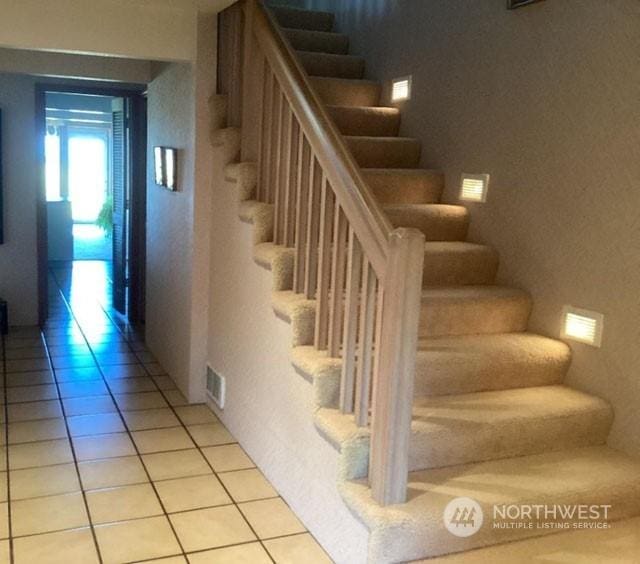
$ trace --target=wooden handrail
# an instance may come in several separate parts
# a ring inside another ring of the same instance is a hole
[[[363,178],[359,168],[340,134],[311,85],[308,77],[282,33],[262,4],[254,0],[248,0],[246,5],[256,38],[292,108],[332,187],[349,223],[358,237],[377,275],[382,279],[385,273],[389,249],[389,238],[394,228]]]

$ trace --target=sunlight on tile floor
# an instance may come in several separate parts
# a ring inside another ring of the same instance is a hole
[[[270,563],[320,564],[331,561],[224,426],[205,405],[189,405],[146,348],[141,333],[118,316],[110,307],[110,289],[103,262],[85,262],[55,267],[50,276],[50,318],[43,332],[30,328],[15,329],[5,340],[1,419],[4,456],[0,459],[0,564],[161,562],[165,564],[190,563]]]

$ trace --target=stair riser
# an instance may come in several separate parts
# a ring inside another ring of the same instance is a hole
[[[347,55],[349,50],[349,38],[345,35],[330,33],[291,29],[285,29],[284,32],[294,49],[302,51]]]
[[[281,27],[293,29],[300,29],[314,31],[331,32],[334,25],[334,14],[326,12],[322,12],[299,10],[282,7],[272,7],[271,9]]]
[[[485,334],[506,333],[515,333],[525,331],[530,313],[531,305],[530,300],[523,298],[513,298],[513,299],[465,302],[423,299],[420,319],[419,334],[422,338],[442,336]]]
[[[438,396],[510,389],[559,384],[563,379],[570,364],[570,354],[567,352],[550,359],[546,357],[528,358],[525,352],[511,358],[490,353],[454,351],[438,351],[436,346],[433,352],[419,352],[416,365],[415,396]]]
[[[451,429],[441,428],[435,416],[433,425],[428,426],[438,428],[431,431],[414,427],[410,450],[410,471],[419,470],[536,454],[573,448],[602,445],[606,442],[612,420],[612,410],[603,408],[549,420],[529,418],[504,424],[464,429],[457,427]]]
[[[400,124],[400,113],[394,110],[385,108],[356,108],[345,106],[329,106],[328,110],[338,128],[343,135],[362,136],[370,136],[393,137],[398,135]]]
[[[419,166],[421,155],[421,146],[419,141],[413,139],[395,138],[371,138],[347,137],[347,142],[358,164],[363,168],[415,168]]]
[[[330,77],[352,79],[361,79],[364,75],[365,64],[363,58],[340,55],[328,55],[317,53],[311,53],[298,51],[298,55],[300,60],[307,73],[311,76]]]
[[[483,248],[475,252],[452,252],[430,251],[427,244],[423,270],[423,287],[436,286],[479,285],[488,285],[494,282],[498,266],[498,256],[490,248]]]
[[[403,211],[405,210],[384,209],[391,222],[396,227],[405,227],[418,229],[425,235],[426,241],[464,241],[466,238],[469,224],[468,215],[465,208],[460,208],[460,213],[452,213],[448,215],[436,213],[428,214],[410,213],[411,210]]]
[[[317,77],[311,77],[311,81],[315,90],[325,104],[339,106],[375,106],[379,103],[381,92],[381,88],[379,84],[365,81],[343,81],[336,79]]]
[[[422,204],[439,203],[444,187],[444,178],[441,173],[424,171],[420,174],[394,173],[394,171],[383,171],[372,169],[374,170],[363,170],[363,174],[373,192],[381,204]]]

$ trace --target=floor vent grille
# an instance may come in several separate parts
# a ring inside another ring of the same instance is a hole
[[[207,366],[206,390],[208,395],[216,404],[220,409],[224,409],[225,397],[225,378],[216,372],[209,366]]]

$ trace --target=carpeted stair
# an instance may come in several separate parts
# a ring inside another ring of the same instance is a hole
[[[570,360],[570,350],[563,342],[526,332],[532,301],[525,290],[496,285],[499,257],[493,247],[466,241],[470,216],[466,207],[440,203],[445,180],[441,172],[421,168],[421,146],[418,140],[400,136],[400,111],[380,105],[382,85],[363,78],[366,71],[363,58],[348,55],[349,38],[334,31],[332,14],[273,7],[273,13],[310,76],[313,85],[345,139],[372,190],[395,226],[415,227],[425,234],[425,263],[410,454],[411,476],[407,504],[379,508],[363,480],[368,464],[369,428],[357,428],[353,418],[338,411],[341,362],[312,347],[316,303],[292,292],[293,251],[272,244],[273,206],[252,201],[256,177],[253,163],[229,164],[227,178],[237,183],[241,201],[241,218],[254,224],[255,260],[274,274],[274,312],[293,326],[292,365],[312,383],[318,408],[313,417],[318,430],[341,453],[341,491],[349,508],[371,531],[369,555],[371,562],[397,562],[436,556],[553,532],[545,529],[493,530],[488,526],[469,538],[458,538],[447,532],[442,523],[443,507],[456,496],[472,497],[488,510],[493,502],[560,503],[605,503],[613,505],[612,518],[621,519],[640,514],[640,464],[605,446],[614,413],[605,401],[562,385]]]

